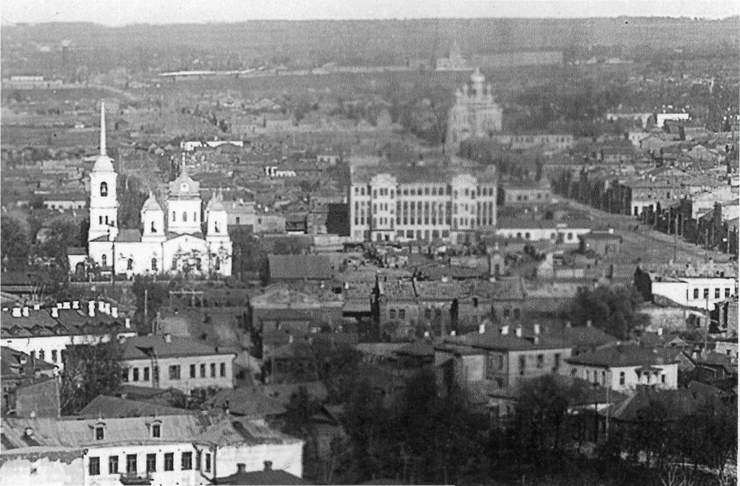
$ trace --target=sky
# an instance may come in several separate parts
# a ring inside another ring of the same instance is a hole
[[[323,19],[482,18],[498,17],[551,18],[573,18],[630,16],[695,17],[715,19],[740,14],[740,1],[736,0],[93,0],[92,0],[2,0],[0,14],[3,24],[22,22],[35,23],[48,22],[85,21],[114,26],[136,23],[166,24],[173,23],[235,22],[248,20],[269,19],[294,20]]]

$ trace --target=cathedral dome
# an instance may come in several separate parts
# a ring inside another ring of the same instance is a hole
[[[142,211],[163,211],[152,192],[150,192],[148,199],[144,203],[142,207]]]
[[[101,154],[96,157],[93,169],[94,172],[114,172],[113,161],[108,155]]]
[[[480,72],[479,68],[476,68],[474,72],[471,75],[470,79],[473,84],[482,84],[485,80],[485,76]]]

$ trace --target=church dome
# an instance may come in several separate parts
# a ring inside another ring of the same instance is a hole
[[[163,211],[152,192],[150,192],[148,199],[144,203],[142,207],[142,211]]]
[[[473,84],[482,84],[485,80],[485,76],[480,72],[479,68],[476,68],[474,72],[471,75],[470,79]]]
[[[93,169],[94,172],[114,172],[113,161],[110,157],[104,154],[101,154],[96,157]]]

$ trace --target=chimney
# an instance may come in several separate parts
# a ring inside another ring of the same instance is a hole
[[[80,302],[76,300],[74,301],[72,301],[72,309],[74,309],[76,310],[80,308]]]
[[[486,326],[483,323],[479,325],[479,334],[484,334],[486,330]]]
[[[267,471],[272,471],[272,461],[264,461],[264,470]]]
[[[571,321],[566,321],[565,324],[565,328],[569,329],[573,326],[572,325]]]
[[[101,300],[99,301],[98,302],[98,310],[99,312],[103,312],[105,308],[105,302]]]
[[[126,336],[121,335],[121,336],[118,337],[118,343],[121,345],[125,344],[126,340]]]
[[[104,312],[109,315],[110,315],[111,309],[111,304],[107,302],[106,302],[104,306]]]
[[[509,333],[509,325],[505,325],[501,327],[500,332],[501,335],[508,335]]]
[[[22,309],[22,316],[24,317],[28,317],[30,316],[30,312],[29,307],[25,306]]]
[[[172,338],[171,334],[167,333],[165,334],[164,335],[164,339],[165,343],[170,343],[172,342]]]
[[[88,304],[88,316],[90,317],[94,317],[95,315],[95,302],[93,301],[89,301]]]
[[[54,318],[58,318],[59,316],[59,309],[55,307],[52,307],[51,310],[51,317]]]
[[[112,307],[111,308],[111,313],[110,315],[114,318],[118,318],[118,307],[114,306]]]
[[[533,331],[535,335],[539,335],[541,333],[541,329],[540,324],[536,323],[533,326]]]
[[[592,327],[592,320],[587,320],[586,323],[586,327]]]
[[[246,471],[246,467],[245,463],[238,463],[237,466],[237,473],[245,473]]]
[[[519,326],[515,329],[516,337],[521,338],[522,336],[522,330],[521,326]]]
[[[293,343],[293,337],[294,336],[290,335],[288,337],[288,342],[289,344]]]
[[[41,305],[37,303],[33,305],[33,309],[36,311],[40,310],[41,306]]]
[[[62,309],[63,305],[61,302],[57,302],[55,305],[57,309]]]
[[[68,310],[71,309],[71,302],[67,301],[66,301],[62,303],[62,309]]]
[[[126,317],[125,320],[125,328],[130,329],[131,327],[131,322],[129,317]]]
[[[21,312],[21,308],[17,307],[14,307],[12,310],[12,316],[15,317],[21,317],[22,313]]]
[[[456,332],[457,331],[453,330],[450,332],[450,336],[454,337],[455,335],[456,337]]]

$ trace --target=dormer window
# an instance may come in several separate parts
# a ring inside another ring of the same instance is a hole
[[[104,440],[105,436],[105,428],[104,424],[97,424],[94,428],[95,440]]]
[[[152,431],[152,437],[155,438],[160,438],[161,436],[161,425],[159,424],[153,424],[151,429]]]

